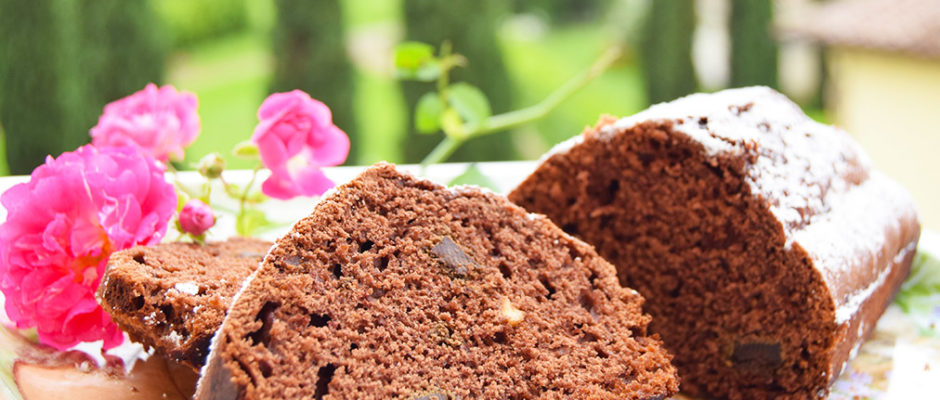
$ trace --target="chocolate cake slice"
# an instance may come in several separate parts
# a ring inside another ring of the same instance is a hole
[[[273,243],[249,238],[232,238],[226,241],[204,245],[176,242],[149,247],[139,246],[112,254],[97,294],[99,302],[117,324],[135,341],[156,349],[170,358],[198,370],[204,363],[211,338],[220,325],[232,298],[245,280],[257,267]]]
[[[529,211],[546,214],[564,230],[594,245],[600,254],[617,266],[620,283],[640,291],[653,318],[651,332],[658,332],[675,357],[684,392],[698,396],[738,399],[799,398],[825,397],[830,385],[873,327],[909,271],[919,234],[918,218],[909,194],[897,184],[871,168],[869,160],[846,132],[811,121],[787,98],[767,88],[747,88],[686,97],[620,120],[607,119],[551,152],[534,172],[508,196]]]
[[[502,197],[472,187],[449,189],[397,172],[393,165],[379,164],[320,200],[312,214],[299,222],[274,247],[237,296],[214,340],[197,389],[197,399],[571,399],[663,399],[677,391],[677,375],[658,339],[647,335],[648,316],[641,312],[642,296],[618,285],[615,270],[588,245],[564,233],[544,217],[528,214]]]

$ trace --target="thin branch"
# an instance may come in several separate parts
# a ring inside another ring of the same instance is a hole
[[[446,136],[421,162],[421,174],[423,175],[427,166],[433,164],[441,162],[451,156],[465,140],[459,140],[452,136]]]
[[[465,137],[459,140],[449,136],[445,137],[421,162],[422,170],[428,165],[443,162],[464,142],[468,139],[513,128],[542,118],[556,108],[563,102],[600,75],[622,56],[622,49],[618,46],[610,48],[586,70],[576,75],[540,102],[532,106],[518,110],[492,116],[480,123],[465,131]]]

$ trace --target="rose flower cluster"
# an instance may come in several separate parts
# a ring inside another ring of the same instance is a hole
[[[0,290],[5,295],[4,309],[17,328],[35,328],[40,342],[63,351],[81,342],[102,341],[104,350],[122,343],[124,335],[94,298],[111,253],[137,245],[153,245],[162,241],[175,215],[181,234],[199,236],[215,224],[215,216],[207,201],[192,199],[180,206],[177,188],[164,177],[172,162],[182,162],[185,148],[197,139],[200,129],[197,96],[171,87],[148,84],[143,90],[107,105],[96,126],[90,129],[92,143],[54,158],[50,156],[33,171],[28,181],[15,185],[0,196],[0,201],[8,216],[0,226]],[[280,199],[321,194],[334,185],[319,168],[344,163],[350,144],[345,132],[333,125],[329,108],[301,91],[271,94],[258,111],[259,123],[250,140],[258,148],[259,162],[272,173],[262,186],[263,194]]]

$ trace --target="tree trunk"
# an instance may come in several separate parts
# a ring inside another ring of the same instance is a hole
[[[47,155],[57,156],[90,141],[89,130],[94,126],[106,103],[140,90],[149,82],[159,82],[163,75],[166,50],[149,3],[145,0],[84,0],[80,2],[57,0],[26,2],[14,0],[0,0],[0,55],[0,118],[6,131],[6,151],[11,174],[26,174],[41,163]]]
[[[78,5],[69,0],[27,2],[16,0],[0,0],[0,63],[0,120],[4,126],[7,143],[6,149],[10,172],[14,174],[26,174],[42,163],[47,155],[57,156],[64,151],[71,150],[88,140],[90,105],[84,102],[84,78],[81,74],[80,30],[76,22],[79,18]]]
[[[169,44],[148,0],[81,0],[81,17],[83,45],[82,50],[82,65],[89,83],[87,99],[95,108],[91,110],[91,117],[95,124],[105,104],[143,89],[147,83],[159,83],[164,79],[166,57]]]
[[[657,103],[671,100],[696,91],[697,83],[691,56],[692,44],[692,37],[695,27],[694,0],[656,0],[650,2],[650,6],[643,29],[643,37],[640,50],[642,67],[644,71],[649,103]]]
[[[732,9],[730,26],[731,38],[731,74],[730,85],[736,87],[758,85],[764,85],[776,88],[778,84],[778,46],[771,36],[773,5],[771,0],[731,0]]]

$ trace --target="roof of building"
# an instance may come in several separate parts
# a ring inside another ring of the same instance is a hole
[[[802,10],[778,21],[779,32],[785,37],[795,37],[808,38],[832,45],[902,52],[915,55],[931,57],[940,57],[940,0],[836,0],[806,7]]]

